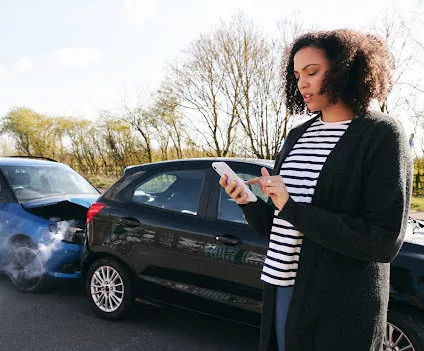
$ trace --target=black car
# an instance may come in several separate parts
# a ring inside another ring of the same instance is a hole
[[[219,176],[211,167],[211,163],[218,160],[227,162],[241,178],[246,180],[260,175],[261,166],[272,170],[272,162],[263,160],[220,159],[196,159],[161,162],[129,167],[125,171],[123,176],[90,207],[87,217],[88,233],[82,261],[82,271],[87,292],[95,312],[104,319],[119,319],[131,311],[131,306],[134,301],[178,306],[250,324],[258,325],[262,308],[260,274],[267,250],[267,240],[256,234],[248,225],[240,209],[218,184]],[[420,222],[410,222],[408,239],[391,267],[391,290],[385,350],[407,350],[424,351],[423,319],[424,303],[424,248],[418,241],[422,238]],[[259,197],[264,198],[257,185],[252,185],[252,191]]]

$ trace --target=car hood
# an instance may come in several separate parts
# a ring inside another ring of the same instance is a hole
[[[100,196],[100,194],[80,195],[81,194],[75,195],[69,194],[71,195],[63,195],[59,196],[47,197],[26,202],[21,204],[25,208],[33,208],[46,206],[53,205],[60,203],[67,202],[71,203],[87,208]]]

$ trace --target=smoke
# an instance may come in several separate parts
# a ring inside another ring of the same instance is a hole
[[[13,246],[9,249],[8,256],[8,261],[6,265],[6,272],[11,279],[15,281],[19,280],[23,278],[27,280],[37,278],[42,276],[45,271],[45,267],[43,262],[35,247],[34,249],[26,246]]]
[[[62,240],[71,240],[73,235],[77,230],[75,226],[75,220],[71,220],[69,221],[60,221],[56,222],[56,229],[51,235],[51,242],[47,243],[48,244],[43,243],[39,244],[39,251],[42,257],[44,262],[48,261],[54,251],[58,250],[61,244]]]
[[[5,272],[13,281],[17,281],[21,279],[36,281],[39,278],[46,272],[46,264],[49,260],[54,252],[61,249],[62,240],[71,240],[73,236],[78,229],[74,226],[76,221],[71,220],[69,221],[58,221],[51,229],[50,233],[42,239],[38,246],[22,243],[18,243],[14,245],[9,245],[7,248],[6,258],[4,262],[4,268]]]

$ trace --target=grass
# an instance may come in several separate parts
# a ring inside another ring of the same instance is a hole
[[[424,211],[424,197],[412,197],[411,206],[410,205],[410,210],[417,211]]]

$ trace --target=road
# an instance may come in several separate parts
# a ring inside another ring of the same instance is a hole
[[[108,351],[145,350],[149,351],[198,350],[204,351],[229,350],[257,350],[259,335],[259,329],[187,311],[156,308],[137,304],[135,316],[128,320],[117,322],[110,322],[99,319],[91,311],[83,290],[79,284],[62,285],[45,294],[27,294],[16,291],[4,276],[0,276],[0,350],[39,351],[86,351]]]

